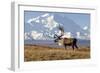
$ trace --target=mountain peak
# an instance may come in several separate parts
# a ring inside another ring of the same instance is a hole
[[[58,14],[54,14],[46,13],[45,14],[38,16],[34,18],[29,19],[25,25],[26,28],[25,29],[27,28],[26,25],[30,25],[29,28],[31,29],[28,33],[28,34],[25,33],[25,38],[27,36],[28,40],[29,38],[34,39],[36,40],[36,39],[40,40],[43,39],[44,40],[48,40],[53,39],[53,37],[55,33],[55,31],[59,31],[58,27],[59,25],[64,27],[64,32],[66,33],[70,33],[70,35],[75,37],[78,36],[78,38],[81,34],[83,36],[81,37],[86,36],[87,32],[87,31],[83,29],[88,29],[87,28],[87,27],[82,28],[76,23],[71,19],[70,18],[63,15]]]

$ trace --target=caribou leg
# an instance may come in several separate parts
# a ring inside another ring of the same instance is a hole
[[[76,45],[75,43],[75,47],[78,49],[77,43]]]
[[[76,47],[78,50],[78,47],[76,43],[73,43],[72,45],[73,51]]]
[[[74,44],[72,44],[72,47],[74,51]]]
[[[77,48],[78,49],[77,43],[77,39],[75,37],[73,40],[72,47],[74,51],[74,48]]]
[[[64,44],[65,48],[66,50],[67,48],[67,44]]]

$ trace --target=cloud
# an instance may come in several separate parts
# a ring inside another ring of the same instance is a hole
[[[35,31],[32,31],[24,33],[24,39],[27,40],[32,40],[30,39],[38,40],[43,39],[43,33],[42,33]]]
[[[65,32],[63,36],[61,37],[64,38],[71,38],[72,36],[71,37],[71,32]]]
[[[32,39],[30,37],[30,33],[26,32],[28,33],[24,33],[24,39],[27,40]]]
[[[84,30],[87,30],[88,28],[88,26],[83,27]]]
[[[31,34],[29,35],[31,35],[33,39],[41,39],[43,35],[43,33],[40,33],[36,31],[31,31]]]

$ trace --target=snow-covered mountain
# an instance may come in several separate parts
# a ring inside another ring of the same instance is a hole
[[[51,30],[59,25],[54,19],[54,16],[46,13],[46,14],[33,18],[28,20],[27,23],[28,23],[32,26],[37,26],[34,24],[40,24],[44,27],[50,30]]]
[[[29,39],[30,38],[30,39],[37,39],[40,40],[40,39],[43,39],[46,40],[46,39],[53,39],[54,33],[55,31],[57,31],[57,27],[59,26],[59,23],[56,22],[54,19],[54,16],[53,15],[47,14],[48,13],[45,14],[34,18],[30,19],[27,21],[26,25],[27,24],[25,28],[25,29],[30,28],[31,31],[28,32],[25,32],[25,36],[24,35],[25,39]],[[56,29],[56,30],[55,29]],[[55,30],[55,31],[54,31]],[[27,38],[26,38],[27,37]]]
[[[86,26],[82,28],[76,23],[71,19],[65,16],[63,16],[59,14],[45,13],[45,14],[32,18],[27,21],[27,23],[25,23],[25,27],[26,31],[25,30],[24,36],[25,40],[35,39],[33,40],[37,39],[35,40],[49,40],[53,39],[54,34],[59,32],[58,27],[59,25],[63,26],[64,30],[65,33],[70,32],[71,35],[75,37],[77,36],[77,32],[79,32],[79,33],[78,37],[79,35],[81,39],[81,36],[85,38],[90,35],[89,34],[87,31],[88,27]]]

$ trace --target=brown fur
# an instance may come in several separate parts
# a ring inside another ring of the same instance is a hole
[[[67,46],[72,46],[73,50],[75,49],[73,48],[77,48],[78,49],[77,43],[77,39],[75,38],[63,38],[63,44],[66,50]]]

